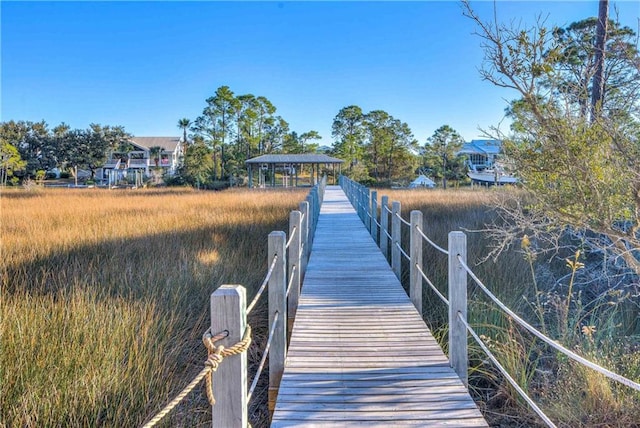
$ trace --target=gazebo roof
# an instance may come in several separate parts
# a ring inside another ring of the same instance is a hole
[[[250,164],[323,164],[336,164],[343,163],[343,160],[323,154],[267,154],[247,160],[245,163]]]

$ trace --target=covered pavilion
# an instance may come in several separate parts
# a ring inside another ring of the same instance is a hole
[[[258,187],[276,187],[276,171],[281,172],[281,178],[280,182],[283,187],[306,186],[312,186],[318,183],[321,177],[321,167],[330,168],[331,166],[335,183],[336,171],[336,164],[338,167],[338,174],[341,174],[341,166],[344,161],[324,154],[267,154],[250,159],[245,162],[248,168],[248,184],[250,188],[254,187],[254,170],[258,169]],[[299,173],[304,165],[309,165],[311,169],[308,181],[299,177]]]

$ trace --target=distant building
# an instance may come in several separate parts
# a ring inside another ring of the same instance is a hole
[[[465,143],[457,155],[467,155],[467,164],[470,170],[475,171],[481,171],[485,169],[493,168],[497,157],[501,151],[502,147],[502,142],[499,140],[493,140],[489,139],[483,140],[480,139]]]
[[[103,180],[114,181],[133,176],[137,177],[142,176],[148,177],[152,175],[152,169],[157,168],[170,175],[175,174],[181,162],[184,148],[182,139],[177,137],[135,137],[130,140],[132,148],[126,152],[114,151],[110,153],[107,161],[103,167],[98,170],[98,177]]]
[[[467,174],[473,183],[484,185],[492,185],[515,184],[519,182],[519,178],[502,163],[498,160],[502,147],[502,142],[499,140],[474,140],[464,144],[458,155],[466,155],[467,159],[466,163],[469,169]]]

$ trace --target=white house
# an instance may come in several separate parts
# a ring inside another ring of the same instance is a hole
[[[464,144],[462,148],[457,154],[460,155],[467,155],[467,164],[472,171],[479,171],[493,167],[497,157],[501,151],[502,143],[500,140],[482,140],[478,139]]]
[[[465,143],[462,148],[458,153],[460,155],[467,155],[467,165],[469,169],[467,174],[472,182],[484,185],[492,185],[515,184],[519,182],[518,177],[508,170],[502,162],[499,162],[498,157],[501,152],[502,144],[501,140],[473,140],[469,143]]]
[[[119,180],[125,177],[133,177],[137,178],[143,176],[150,177],[154,168],[161,169],[163,174],[174,175],[182,159],[184,145],[182,139],[178,137],[133,137],[130,141],[133,150],[126,152],[113,152],[109,154],[109,158],[103,167],[98,171],[98,175],[101,179],[110,181]]]

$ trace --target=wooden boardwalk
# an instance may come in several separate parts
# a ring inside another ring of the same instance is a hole
[[[379,427],[412,426],[487,426],[484,419],[392,271],[385,259],[340,188],[330,185],[326,190],[303,286],[271,427],[349,427],[356,426]]]

